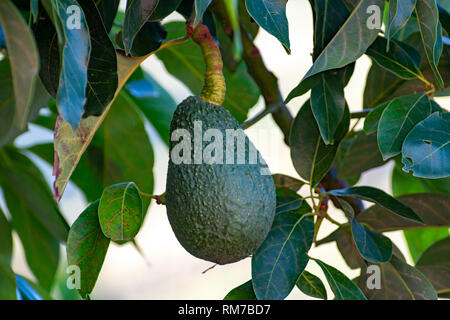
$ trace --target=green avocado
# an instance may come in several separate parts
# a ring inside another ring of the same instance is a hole
[[[269,170],[256,149],[252,149],[255,153],[249,153],[250,146],[254,148],[246,135],[241,131],[245,138],[245,162],[238,161],[239,144],[236,139],[227,139],[227,129],[239,129],[239,123],[226,109],[202,100],[198,97],[189,97],[178,106],[172,119],[170,131],[171,137],[170,148],[170,156],[168,168],[166,190],[166,204],[169,221],[178,240],[187,251],[199,258],[220,264],[236,262],[254,253],[268,234],[274,219],[276,203],[275,186]],[[218,150],[223,153],[223,161],[211,161],[206,157],[200,162],[194,158],[195,143],[201,144],[204,156],[210,144],[221,141],[224,148],[219,148],[209,154],[215,156],[219,155]],[[191,138],[186,145],[190,148],[180,151],[180,144],[185,137],[179,139],[180,134],[173,134],[178,129],[185,129],[180,132],[188,132]],[[203,138],[195,139],[195,130],[200,122]],[[233,161],[227,161],[226,155],[231,149],[234,153]],[[213,138],[207,139],[208,129],[218,129],[210,131],[218,135]],[[234,147],[226,148],[228,140],[234,141]],[[185,152],[189,152],[181,164],[179,158]],[[258,161],[253,161],[251,155],[256,153]]]

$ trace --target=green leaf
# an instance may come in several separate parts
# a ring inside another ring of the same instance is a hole
[[[369,300],[434,300],[438,298],[435,290],[427,278],[417,269],[409,265],[400,259],[394,254],[388,263],[379,265],[381,274],[379,273],[381,284],[381,288],[376,290],[368,288],[367,284],[372,273],[368,273],[366,268],[362,268],[358,283],[359,286],[362,290]]]
[[[360,254],[365,260],[376,263],[389,261],[392,255],[392,243],[390,239],[361,225],[355,218],[355,214],[353,208],[344,200],[338,199],[350,223],[353,239]]]
[[[381,104],[375,107],[366,117],[364,123],[364,131],[368,134],[370,134],[376,132],[378,128],[378,124],[382,114],[385,108],[389,105],[390,101]]]
[[[39,65],[39,57],[35,41],[32,33],[18,10],[10,0],[0,1],[0,21],[6,41],[8,54],[11,64],[12,76],[14,87],[15,107],[16,113],[15,124],[20,131],[26,129],[29,116],[32,111],[33,101],[34,96],[38,79]]]
[[[6,145],[15,139],[19,135],[27,129],[20,129],[17,124],[17,114],[15,106],[15,95],[13,87],[13,80],[11,72],[9,59],[6,58],[0,61],[0,72],[1,76],[0,79],[0,146]],[[38,78],[36,85],[35,95],[33,98],[33,104],[27,121],[35,120],[40,110],[47,102],[49,97]]]
[[[84,108],[83,108],[86,101],[86,91],[88,79],[88,70],[89,54],[91,47],[87,23],[82,10],[79,10],[79,19],[70,23],[80,23],[74,29],[69,23],[67,12],[73,12],[67,9],[71,6],[79,7],[77,0],[62,0],[60,1],[52,0],[59,22],[62,27],[62,36],[64,39],[64,45],[62,51],[62,59],[59,84],[57,96],[57,104],[61,115],[71,126],[74,131],[80,123]]]
[[[381,232],[392,231],[402,229],[413,229],[431,227],[450,227],[450,197],[444,194],[432,193],[422,193],[418,194],[411,194],[399,196],[397,200],[409,207],[413,208],[419,217],[423,220],[423,224],[395,215],[390,214],[389,210],[379,205],[372,206],[361,213],[356,217],[358,221],[369,225],[376,231]]]
[[[96,7],[97,7],[102,19],[105,29],[108,34],[111,30],[114,23],[114,20],[117,14],[118,8],[119,8],[120,0],[102,0],[98,1],[98,0],[96,2]]]
[[[440,5],[440,3],[437,3],[437,5],[439,13],[439,19],[442,25],[442,26],[446,31],[449,36],[450,34],[450,12],[449,14],[450,9],[447,9]]]
[[[344,94],[343,80],[339,73],[324,72],[317,76],[321,79],[312,89],[311,94],[311,108],[323,139],[326,145],[334,144],[334,136],[344,114],[346,104]]]
[[[416,266],[431,282],[438,293],[438,296],[447,297],[448,293],[450,290],[450,237],[447,237],[429,246],[422,254],[417,262]]]
[[[425,54],[433,72],[437,84],[439,88],[443,88],[444,84],[443,80],[438,68],[439,60],[443,49],[442,38],[442,32],[437,5],[435,0],[417,0],[415,8],[415,12],[423,46],[425,50]]]
[[[307,253],[311,247],[314,233],[314,225],[312,219],[304,215],[312,211],[304,200],[300,213],[288,212],[277,214],[271,229],[266,239],[252,257],[252,274],[253,288],[258,299],[268,299],[272,300],[283,299],[289,294],[295,285],[298,278],[303,271],[309,259]]]
[[[169,15],[178,8],[178,7],[182,1],[183,0],[165,0],[163,1],[159,1],[156,7],[153,11],[151,15],[148,20],[151,21],[159,21],[163,19]]]
[[[422,253],[431,245],[441,239],[444,239],[450,235],[448,226],[447,228],[435,228],[419,230],[404,230],[405,238],[410,252],[414,262],[416,262]]]
[[[438,266],[436,265],[450,267],[450,237],[447,237],[435,243],[431,246],[424,252],[422,254],[415,266]]]
[[[389,53],[387,50],[388,43],[386,39],[382,37],[377,37],[375,41],[368,49],[366,53],[377,63],[384,68],[392,72],[400,78],[408,80],[408,79],[423,78],[422,72],[420,70],[420,64],[421,60],[420,55],[414,48],[402,43],[391,40],[390,44]]]
[[[104,189],[98,208],[98,213],[100,225],[104,235],[109,238],[116,241],[132,240],[138,232],[141,226],[143,219],[143,213],[141,196],[137,187],[134,182],[126,182],[110,186]]]
[[[0,208],[0,259],[4,260],[6,262],[11,263],[12,259],[12,233],[11,227],[9,222],[6,218],[2,210]]]
[[[125,15],[122,32],[123,32],[122,37],[125,48],[125,52],[129,54],[132,48],[135,37],[147,21],[154,11],[160,0],[128,0],[126,8]]]
[[[349,279],[342,273],[338,270],[331,266],[319,260],[315,259],[317,263],[321,268],[326,277],[331,289],[335,295],[335,299],[340,300],[367,300],[367,299],[358,287]]]
[[[141,57],[147,55],[147,54],[156,50],[160,47],[162,43],[167,37],[167,33],[164,29],[159,22],[146,22],[142,27],[136,35],[129,53],[134,57]],[[115,43],[120,49],[124,49],[124,45],[122,41],[122,31],[119,31],[115,36]]]
[[[315,17],[314,32],[314,50],[312,56],[314,62],[320,54],[345,22],[350,14],[342,0],[318,0],[313,3]],[[290,93],[286,100],[287,104],[292,98],[303,95],[310,89],[314,87],[320,79],[320,75],[316,75],[302,80],[298,86]],[[342,73],[351,75],[353,71],[353,65],[351,65],[343,70],[339,70],[338,74],[342,76]]]
[[[422,219],[409,207],[392,197],[383,191],[372,187],[362,186],[358,186],[356,187],[350,187],[345,189],[328,191],[328,193],[339,197],[346,196],[356,197],[365,200],[377,203],[384,208],[399,216],[422,223]]]
[[[191,40],[189,40],[174,46],[169,47],[164,50],[157,52],[157,56],[163,63],[168,72],[183,82],[191,91],[195,95],[200,95],[204,82],[205,65],[199,46]],[[224,70],[225,81],[227,86],[227,89],[223,105],[239,122],[243,122],[247,117],[248,110],[255,105],[258,100],[260,93],[258,88],[251,77],[247,72],[245,63],[241,63],[235,73]],[[169,34],[169,38],[178,38],[184,34],[185,24],[180,22],[172,22],[164,25]]]
[[[324,285],[320,279],[316,276],[305,270],[304,270],[299,278],[296,283],[297,287],[305,294],[315,298],[327,300],[327,293]]]
[[[68,227],[58,211],[47,185],[40,172],[30,160],[15,151],[9,151],[0,166],[0,182],[7,205],[12,218],[11,224],[21,240],[25,253],[26,260],[31,270],[44,289],[49,290],[52,285],[58,264],[59,256],[59,242],[63,242],[67,239]]]
[[[403,170],[407,172],[412,171],[414,176],[426,178],[442,178],[450,175],[450,163],[448,160],[448,155],[450,152],[450,113],[443,113],[435,112],[427,118],[416,125],[405,138],[402,148],[402,161],[404,164]]]
[[[362,131],[360,131],[351,136],[347,136],[341,143],[338,149],[333,166],[337,173],[339,178],[346,180],[351,185],[355,184],[359,179],[361,174],[367,170],[381,166],[385,164],[379,151],[376,139],[376,134],[367,134]]]
[[[377,139],[379,148],[383,156],[383,159],[386,160],[400,153],[405,139],[408,134],[414,127],[418,123],[428,117],[431,113],[431,105],[429,100],[427,94],[420,93],[394,99],[383,111],[378,124]]]
[[[347,107],[342,120],[337,129],[335,135],[335,144],[326,146],[322,139],[313,114],[311,110],[311,106],[308,100],[302,107],[298,113],[293,123],[290,136],[291,156],[294,166],[299,175],[304,179],[310,181],[312,185],[317,184],[324,176],[328,171],[332,164],[337,151],[339,142],[343,139],[348,130],[349,124],[349,113]],[[308,122],[307,126],[303,125]]]
[[[338,32],[334,36],[318,57],[303,79],[305,79],[319,73],[327,70],[341,68],[357,60],[375,40],[380,29],[381,25],[370,28],[366,24],[375,22],[372,20],[370,6],[377,6],[383,13],[384,5],[384,1],[380,0],[361,0]]]
[[[292,177],[282,174],[273,174],[272,176],[274,180],[275,186],[277,189],[280,188],[287,188],[292,190],[293,191],[298,191],[304,184],[305,183],[301,181]]]
[[[252,280],[250,280],[232,290],[225,296],[224,300],[257,300],[256,296],[253,289]]]
[[[111,102],[100,117],[90,116],[82,120],[80,125],[74,132],[69,123],[58,116],[55,126],[54,141],[55,150],[54,171],[55,178],[54,185],[54,193],[56,200],[60,199],[69,180],[72,174],[79,162],[84,152],[88,146],[97,130],[108,113],[112,104]],[[119,81],[118,90],[122,88],[128,78],[139,65],[144,61],[146,57],[138,58],[131,58],[123,56],[119,53],[117,56],[118,66],[118,73]],[[59,160],[64,158],[64,162]]]
[[[194,26],[197,26],[202,18],[206,10],[210,4],[212,0],[195,0],[195,15]]]
[[[14,204],[13,207],[22,208],[25,210],[21,215],[26,213],[31,215],[52,235],[54,239],[62,243],[66,241],[68,233],[69,227],[52,197],[49,187],[40,170],[31,160],[16,149],[10,148],[2,149],[2,162],[0,165],[0,179],[2,180],[3,192],[13,195],[20,199],[20,203]],[[14,228],[17,221],[14,217],[15,212],[9,207],[10,214],[12,215]]]
[[[436,191],[444,193],[448,192],[450,188],[439,188],[439,183],[445,185],[445,181],[421,179],[413,177],[412,175],[405,172],[401,169],[401,163],[397,157],[392,173],[392,187],[393,195],[397,197],[404,194],[419,193]],[[433,228],[409,230],[404,230],[404,235],[411,255],[414,262],[416,262],[423,251],[428,247],[437,241],[450,235],[448,227],[442,228]],[[448,180],[450,183],[450,179],[439,179],[442,180]],[[437,187],[433,185],[437,183]]]
[[[31,25],[32,27],[38,48],[40,60],[40,66],[39,75],[42,82],[49,94],[54,98],[56,98],[59,84],[60,58],[58,43],[58,36],[55,28],[45,9],[41,6],[39,9],[39,15],[37,21]]]
[[[286,8],[287,0],[246,0],[246,6],[248,11],[251,16],[261,27],[274,36],[281,42],[287,52],[290,53],[289,29],[286,14]]]
[[[170,94],[154,79],[147,73],[140,69],[139,68],[127,83],[122,93],[127,95],[134,103],[156,130],[164,142],[168,145],[170,140],[170,125],[173,113],[178,106]],[[149,94],[142,94],[142,90],[147,90]]]
[[[288,212],[289,211],[294,211],[298,209],[302,206],[303,200],[301,196],[296,193],[296,191],[294,191],[288,188],[284,187],[276,189],[276,213]]]
[[[15,275],[11,267],[11,262],[4,258],[5,257],[0,256],[0,300],[17,300]]]
[[[415,8],[416,0],[394,0],[389,2],[389,14],[388,18],[386,22],[386,37],[388,40],[388,50],[389,48],[389,41],[398,31],[404,27],[412,14]]]
[[[88,28],[90,40],[90,45],[88,69],[88,84],[86,88],[86,101],[84,105],[84,110],[83,117],[94,115],[99,116],[113,99],[118,85],[117,66],[117,60],[114,46],[111,41],[105,29],[99,12],[93,0],[80,1],[80,5],[84,13]]]
[[[99,201],[95,201],[88,206],[80,215],[71,227],[67,243],[67,257],[69,266],[75,265],[80,268],[80,287],[78,290],[81,296],[85,298],[92,292],[101,269],[111,240],[104,236],[100,227],[98,213]]]

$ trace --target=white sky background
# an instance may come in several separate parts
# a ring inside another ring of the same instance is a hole
[[[93,299],[222,299],[230,290],[251,279],[251,260],[248,258],[236,263],[224,266],[218,266],[204,274],[201,273],[213,264],[196,258],[185,251],[177,241],[169,224],[164,206],[159,206],[152,202],[144,224],[137,237],[137,241],[149,261],[144,260],[132,245],[119,246],[111,244],[93,294]],[[308,1],[290,0],[287,6],[292,54],[288,55],[276,39],[261,29],[256,39],[256,44],[259,48],[267,67],[278,77],[281,90],[284,97],[295,87],[313,63],[311,59],[313,30],[311,9]],[[289,149],[283,144],[283,136],[270,116],[267,117],[246,131],[267,162],[272,173],[282,173],[299,177],[291,163]],[[168,74],[163,65],[156,57],[152,56],[143,63],[144,68],[179,102],[191,95],[188,89],[179,81]],[[357,62],[354,75],[345,91],[347,101],[352,111],[361,110],[364,84],[371,63],[368,57],[364,56]],[[155,187],[154,194],[159,194],[165,191],[165,181],[167,169],[168,150],[151,126],[147,124],[148,131],[155,153]],[[309,252],[312,257],[318,258],[342,271],[351,278],[357,277],[359,270],[352,270],[346,265],[335,244],[331,243],[314,248]],[[61,210],[71,225],[87,204],[81,193],[73,184],[69,184],[61,202]],[[391,193],[390,178],[392,162],[382,167],[365,173],[358,185],[372,185]],[[18,139],[17,145],[30,145],[36,142],[51,141],[51,134],[32,125],[31,131]],[[14,270],[18,273],[34,278],[27,266],[17,236],[15,236]],[[406,244],[400,231],[387,234],[406,255],[409,262],[412,262],[407,253]],[[291,101],[288,106],[291,112],[295,115],[309,95],[305,95]],[[334,225],[324,222],[321,228],[318,239],[323,238],[335,229]],[[306,268],[326,282],[325,277],[318,266],[311,261]],[[50,166],[35,157],[50,183],[52,179]],[[311,299],[295,288],[288,299]],[[250,112],[250,117],[261,111],[264,106],[261,100]],[[346,220],[338,211],[330,210],[332,216],[342,222]],[[441,98],[437,101],[448,110],[450,98]],[[167,20],[180,20],[181,16],[174,14]],[[327,284],[329,298],[333,296]],[[125,8],[122,0],[121,8]]]

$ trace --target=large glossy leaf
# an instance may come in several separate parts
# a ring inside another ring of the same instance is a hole
[[[290,52],[289,29],[286,14],[286,8],[287,0],[247,0],[245,1],[248,12],[251,16],[261,27],[274,36],[283,44],[283,45],[289,54]]]
[[[39,9],[39,15],[37,21],[32,26],[38,49],[39,52],[40,64],[39,76],[43,84],[50,95],[55,98],[57,94],[59,83],[60,57],[58,43],[58,36],[55,28],[45,9],[41,6]]]
[[[0,210],[0,275],[0,300],[16,299],[16,291],[15,276],[11,268],[12,252],[12,240],[11,227],[9,223],[1,209]]]
[[[345,212],[351,226],[352,236],[358,250],[362,257],[367,261],[377,263],[389,261],[392,255],[392,243],[390,239],[360,224],[355,218],[354,210],[352,208],[345,200],[339,199],[341,206]]]
[[[319,79],[318,83],[312,88],[310,101],[313,114],[319,128],[322,138],[327,145],[335,143],[335,134],[344,114],[346,104],[344,94],[344,82],[341,76],[342,72],[325,72],[318,75]]]
[[[347,196],[356,197],[365,200],[377,203],[384,208],[401,217],[415,221],[421,223],[422,219],[409,207],[405,205],[401,202],[392,197],[383,191],[372,187],[362,186],[355,187],[350,187],[345,189],[328,191],[328,193],[337,196]]]
[[[389,2],[389,11],[388,18],[386,22],[386,37],[388,40],[388,49],[389,47],[389,40],[401,29],[405,26],[408,20],[412,14],[415,8],[416,0],[394,0]]]
[[[427,118],[416,125],[405,138],[402,148],[402,162],[406,165],[402,168],[407,172],[412,171],[414,176],[426,178],[442,178],[450,175],[450,162],[447,160],[450,153],[450,113],[443,113],[435,112]]]
[[[439,60],[443,49],[442,38],[442,32],[437,5],[435,0],[417,0],[415,11],[423,46],[425,50],[425,54],[433,72],[437,84],[440,89],[445,85],[438,69]]]
[[[414,212],[424,221],[423,225],[412,220],[403,218],[396,215],[392,215],[387,209],[379,205],[372,206],[361,213],[357,216],[358,222],[368,224],[377,231],[382,232],[403,229],[410,229],[442,226],[443,227],[450,227],[450,197],[444,194],[432,193],[422,193],[418,194],[411,194],[399,196],[397,200],[409,207],[414,208]]]
[[[441,23],[443,28],[447,33],[449,36],[450,34],[450,7],[445,8],[438,1],[437,5],[439,13],[439,19]]]
[[[361,0],[354,9],[346,21],[318,57],[303,79],[305,79],[327,70],[341,68],[357,60],[375,40],[381,27],[381,22],[377,26],[371,15],[371,6],[376,6],[382,13],[384,8],[384,1],[378,0]],[[367,27],[370,23],[371,27]],[[292,91],[288,97],[292,95]]]
[[[224,300],[257,300],[256,296],[254,292],[253,287],[252,280],[250,280],[235,288],[228,293],[224,298]]]
[[[312,219],[304,214],[311,212],[311,209],[304,200],[301,208],[301,212],[286,212],[277,214],[271,229],[266,239],[252,257],[252,274],[253,288],[258,299],[284,299],[291,291],[295,285],[297,280],[304,269],[309,259],[307,253],[311,246],[314,233],[314,225]]]
[[[315,259],[317,263],[321,268],[332,290],[335,295],[335,299],[340,300],[368,300],[361,291],[353,282],[337,269],[319,260]]]
[[[18,10],[10,0],[0,1],[0,21],[6,41],[8,56],[10,60],[14,87],[16,116],[15,120],[17,127],[21,130],[26,129],[28,120],[32,109],[34,96],[38,79],[39,65],[39,59],[37,47],[32,33]]]
[[[1,73],[0,82],[0,146],[6,145],[19,135],[25,131],[25,129],[20,129],[17,123],[17,114],[15,104],[15,94],[13,86],[13,80],[11,72],[9,59],[6,58],[0,61],[0,75]],[[32,107],[27,121],[32,120],[36,117],[41,107],[45,106],[49,97],[39,80],[37,83]]]
[[[337,173],[339,178],[346,180],[350,184],[355,184],[359,179],[361,174],[366,171],[383,165],[385,163],[379,151],[376,139],[376,134],[367,134],[362,131],[360,131],[351,136],[347,136],[341,143],[337,152],[335,161],[333,166]]]
[[[125,48],[125,53],[130,53],[134,40],[136,36],[145,23],[146,23],[160,1],[161,0],[128,0],[125,13],[125,17],[123,25],[123,32],[122,37]]]
[[[450,292],[450,236],[436,242],[424,251],[417,262],[416,266],[430,281],[440,296],[448,298],[448,292]]]
[[[97,210],[98,210],[99,200],[92,203],[84,210],[70,228],[66,251],[67,251],[68,266],[75,265],[79,267],[81,273],[79,293],[84,299],[92,292],[103,264],[109,246],[110,240],[104,236],[100,227]]]
[[[194,95],[200,95],[204,82],[205,65],[199,46],[190,40],[177,45],[169,47],[157,53],[158,58],[162,60],[168,72],[180,80],[191,90]],[[241,63],[234,74],[224,69],[224,73],[227,89],[223,106],[230,111],[239,122],[243,122],[247,117],[248,110],[256,104],[260,94],[259,90],[253,80],[247,72],[245,64]],[[172,22],[164,25],[169,34],[168,38],[177,38],[184,35],[185,31],[185,24],[180,22]]]
[[[116,241],[121,241],[132,240],[138,232],[141,226],[143,219],[143,212],[141,196],[135,183],[131,182],[123,182],[105,188],[102,194],[98,208],[98,214],[100,225],[104,235],[109,238]]]
[[[105,109],[114,97],[117,87],[118,82],[117,69],[117,60],[114,46],[111,41],[102,23],[102,19],[98,10],[93,0],[80,1],[80,5],[85,15],[89,33],[90,41],[90,47],[88,69],[88,84],[86,90],[86,101],[84,105],[84,110],[83,117],[93,115],[99,116]]]
[[[413,95],[405,96],[392,100],[389,104],[383,111],[378,124],[377,139],[379,148],[383,156],[383,159],[386,160],[400,153],[405,139],[408,134],[414,127],[418,123],[423,120],[431,114],[431,105],[427,95],[425,94],[415,94]]]
[[[417,263],[416,266],[437,266],[435,265],[450,267],[450,237],[445,237],[447,238],[442,239],[431,246],[422,254]]]
[[[420,66],[421,58],[419,53],[414,48],[402,43],[392,40],[390,44],[390,48],[387,52],[387,39],[378,36],[374,43],[368,48],[367,53],[374,61],[386,69],[392,72],[400,78],[405,79],[423,78],[422,72],[420,70]]]
[[[4,193],[9,193],[13,194],[20,199],[20,207],[26,208],[26,212],[33,215],[57,241],[64,243],[67,238],[69,227],[59,210],[54,200],[53,200],[47,183],[38,167],[27,157],[15,149],[8,148],[3,150],[3,160],[0,165],[3,190]],[[14,213],[10,212],[13,217]]]
[[[100,117],[92,116],[88,117],[82,120],[80,125],[74,132],[69,123],[58,117],[55,128],[55,137],[54,142],[55,148],[54,171],[55,180],[54,183],[54,194],[56,199],[60,199],[68,182],[80,159],[92,139],[94,135],[106,116],[112,104],[111,102]],[[144,61],[147,56],[139,58],[132,58],[126,57],[118,53],[117,57],[118,65],[118,75],[119,83],[116,95],[136,68]]]
[[[434,300],[438,298],[435,290],[427,278],[417,269],[409,265],[394,255],[388,263],[379,265],[381,274],[379,274],[381,283],[381,289],[369,289],[367,285],[369,278],[372,273],[366,271],[366,267],[361,269],[361,275],[357,283],[369,300]]]
[[[401,195],[415,193],[431,192],[435,191],[445,193],[450,192],[450,185],[445,188],[445,182],[450,183],[450,179],[438,179],[431,180],[427,179],[415,178],[411,174],[404,172],[401,168],[401,162],[396,160],[396,162],[392,172],[392,194],[397,197]],[[416,262],[423,251],[432,244],[437,241],[450,235],[448,226],[443,228],[436,228],[416,229],[404,230],[404,235],[411,255],[414,262]]]
[[[79,9],[79,3],[75,0],[62,0],[60,1],[52,0],[63,34],[64,40],[64,46],[62,50],[62,59],[58,91],[57,96],[57,103],[61,115],[71,126],[75,130],[80,123],[86,100],[86,92],[88,77],[88,71],[89,53],[91,47],[87,22],[81,9],[74,13],[68,7],[75,6]],[[71,12],[76,15],[76,20],[74,16],[70,22],[67,18],[67,12]],[[74,24],[73,27],[70,23]]]
[[[0,257],[0,275],[1,273],[0,280],[0,300],[13,300],[17,299],[16,290],[16,286],[15,275],[11,267],[10,261],[1,256]]]
[[[327,298],[327,293],[324,285],[320,279],[316,276],[308,271],[304,270],[301,275],[297,281],[296,285],[303,293],[313,297],[326,300]]]
[[[298,113],[293,123],[290,136],[291,156],[295,169],[303,179],[310,181],[313,186],[320,181],[328,171],[333,162],[339,143],[344,137],[348,130],[349,124],[349,113],[347,107],[342,120],[337,129],[335,135],[335,144],[326,146],[321,136],[313,114],[311,110],[311,106],[308,100],[302,107]],[[303,125],[308,122],[308,125]]]
[[[45,183],[45,181],[41,181],[40,173],[36,167],[28,167],[31,163],[27,163],[23,158],[8,152],[9,159],[14,159],[16,164],[12,167],[10,162],[8,168],[3,161],[0,170],[0,180],[5,200],[12,218],[12,224],[22,243],[25,253],[26,260],[31,270],[38,280],[41,285],[48,291],[51,286],[57,269],[59,257],[59,241],[65,241],[68,231],[65,226],[61,226],[61,217],[57,214],[57,209]],[[58,240],[54,238],[54,234],[58,236]],[[23,161],[19,165],[19,161]]]

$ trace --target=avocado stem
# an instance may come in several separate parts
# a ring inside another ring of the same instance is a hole
[[[226,85],[222,70],[223,70],[223,62],[219,48],[215,40],[211,34],[207,26],[200,24],[194,29],[188,22],[187,27],[187,35],[192,37],[192,38],[201,48],[206,66],[205,81],[201,94],[201,99],[208,102],[221,106],[225,98]]]

